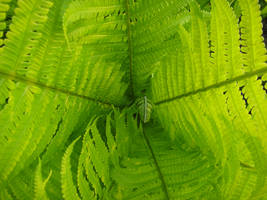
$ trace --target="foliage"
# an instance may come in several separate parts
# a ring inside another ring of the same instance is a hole
[[[139,199],[220,200],[267,200],[267,80],[266,49],[263,42],[260,3],[255,0],[68,0],[0,0],[0,200],[15,199],[24,200],[39,199],[108,199]]]

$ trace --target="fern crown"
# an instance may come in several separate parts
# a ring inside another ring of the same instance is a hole
[[[0,199],[7,200],[41,200],[56,199],[75,200],[87,199],[122,200],[130,199],[173,200],[267,200],[267,80],[266,49],[263,41],[261,16],[266,11],[266,1],[250,0],[0,0]]]

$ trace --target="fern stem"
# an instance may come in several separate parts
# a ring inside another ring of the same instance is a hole
[[[24,83],[28,85],[33,85],[41,88],[50,90],[55,92],[59,92],[70,96],[74,96],[80,98],[85,99],[92,102],[101,104],[106,106],[123,107],[120,105],[115,105],[111,103],[102,101],[94,98],[79,94],[78,94],[74,92],[51,86],[46,85],[40,82],[38,82],[34,80],[30,80],[30,79],[7,73],[7,72],[0,71],[0,77],[10,80],[18,81]]]
[[[126,6],[127,25],[127,29],[128,45],[128,51],[129,61],[130,83],[131,96],[134,97],[135,97],[134,91],[133,80],[133,53],[132,42],[131,27],[130,10],[129,0],[125,0]]]
[[[144,124],[143,122],[143,134],[148,147],[150,151],[155,165],[160,179],[162,184],[162,188],[166,198],[166,200],[169,200],[170,199],[169,196],[166,183],[165,182],[163,175],[161,171],[155,155],[153,151],[152,147],[145,133],[145,129]]]
[[[267,71],[266,67],[252,72],[246,73],[242,75],[235,77],[231,79],[220,82],[203,88],[201,88],[197,90],[182,94],[171,98],[159,101],[155,103],[156,106],[167,103],[183,98],[190,96],[213,89],[221,87],[225,85],[233,83],[233,82],[243,80],[252,77],[252,76],[265,74]]]

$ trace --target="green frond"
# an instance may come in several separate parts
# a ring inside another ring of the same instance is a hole
[[[89,58],[81,59],[87,55],[86,49],[78,50],[72,55],[66,44],[63,32],[61,16],[66,3],[54,0],[53,5],[48,1],[20,1],[17,8],[5,41],[5,46],[0,55],[1,92],[0,99],[0,120],[2,124],[0,140],[1,145],[0,156],[0,181],[3,187],[10,187],[15,196],[20,199],[29,199],[31,194],[26,188],[32,185],[31,181],[34,177],[30,173],[32,161],[41,155],[46,167],[54,158],[61,159],[63,150],[69,136],[76,130],[82,129],[92,115],[99,113],[105,113],[112,105],[103,101],[113,101],[119,104],[124,101],[117,94],[123,95],[126,85],[119,85],[122,74],[111,65],[103,71],[95,61]],[[55,172],[47,186],[48,195],[52,199],[59,198],[59,194],[55,194],[55,187],[60,188],[56,180],[59,171],[56,165],[51,169]],[[25,184],[17,184],[18,179]],[[58,52],[58,46],[63,47]],[[87,64],[89,59],[91,64]],[[18,68],[14,67],[17,63]]]
[[[15,16],[12,20],[5,44],[5,48],[1,54],[0,71],[1,76],[5,78],[36,85],[40,87],[75,96],[108,105],[113,104],[120,106],[125,103],[126,99],[124,93],[127,87],[126,84],[120,84],[124,73],[120,72],[121,63],[116,63],[114,60],[107,63],[102,56],[93,59],[95,56],[89,48],[76,48],[72,50],[68,48],[64,35],[62,21],[62,11],[65,11],[66,2],[56,0],[52,3],[48,1],[40,2],[36,3],[32,2],[28,3],[23,1],[22,6],[18,5]],[[27,24],[28,22],[29,26],[19,26],[19,24]],[[14,30],[12,28],[17,26],[22,28]],[[40,12],[37,12],[36,8],[40,8]],[[26,17],[23,13],[27,13]],[[61,47],[59,51],[57,47]],[[112,89],[113,87],[118,89]]]
[[[124,6],[122,2],[118,0],[106,1],[75,1],[70,4],[64,15],[63,25],[65,36],[67,40],[70,44],[73,42],[80,44],[84,44],[89,45],[91,49],[100,50],[100,52],[95,52],[97,57],[104,47],[109,48],[114,51],[110,53],[116,54],[117,52],[121,52],[123,55],[123,50],[127,52],[127,44],[126,39],[127,39],[125,19],[125,14],[123,14]],[[92,20],[96,23],[87,23]],[[102,45],[101,49],[98,45]],[[114,58],[112,59],[118,61],[118,60]]]
[[[0,193],[0,197],[1,199],[12,200],[13,199],[11,195],[9,194],[7,190],[2,190]]]
[[[108,151],[112,152],[112,150],[107,148],[105,143],[102,139],[102,137],[97,127],[97,123],[101,120],[97,119],[90,123],[89,124],[87,130],[83,137],[83,142],[79,160],[78,163],[78,168],[77,179],[78,189],[83,199],[88,199],[107,198],[108,193],[108,189],[110,188],[112,184],[110,178],[109,170],[110,160],[110,156]],[[109,144],[115,143],[111,141],[111,134],[110,129],[106,131]]]
[[[239,34],[239,30],[238,21],[236,17],[234,12],[230,6],[227,1],[212,1],[212,11],[211,34],[211,61],[212,65],[210,67],[212,68],[211,75],[213,78],[212,84],[221,82],[234,77],[239,76],[244,73],[243,67],[241,61]]]
[[[128,48],[125,18],[125,13],[123,13],[123,3],[117,0],[118,1],[74,1],[69,5],[64,14],[63,23],[63,27],[65,38],[68,44],[68,48],[77,58],[73,62],[72,71],[77,71],[77,80],[80,80],[75,84],[80,86],[76,88],[87,94],[94,96],[103,101],[106,101],[123,104],[126,100],[123,95],[128,86],[121,81],[124,74],[122,64],[127,57],[127,46]],[[76,61],[80,62],[78,66]]]
[[[137,121],[130,115],[125,112],[120,113],[117,110],[106,118],[106,130],[102,130],[96,126],[101,120],[97,119],[89,126],[83,140],[83,145],[80,156],[78,171],[78,187],[83,199],[95,199],[99,198],[110,199],[166,199],[182,199],[200,197],[211,199],[215,196],[218,197],[222,195],[222,191],[218,190],[215,186],[219,182],[221,175],[221,166],[217,166],[214,158],[205,156],[195,148],[184,148],[185,144],[183,143],[178,144],[171,141],[166,134],[163,129],[159,128],[157,124],[151,124],[155,128],[150,128],[146,125],[142,128],[137,126]]]
[[[244,68],[248,73],[255,70],[266,69],[266,62],[267,58],[266,53],[266,49],[263,42],[262,31],[261,15],[260,11],[260,7],[257,0],[239,0],[240,7],[242,11],[242,15],[240,24],[241,44],[241,50],[243,53],[242,59]]]
[[[194,3],[190,4],[191,22],[191,27],[185,26],[179,28],[180,41],[176,44],[182,46],[182,50],[178,50],[174,54],[166,56],[158,64],[159,71],[152,80],[153,98],[155,105],[155,110],[162,124],[168,131],[171,137],[175,141],[179,138],[185,140],[187,145],[193,148],[199,147],[202,153],[207,156],[216,158],[217,165],[222,167],[222,181],[221,192],[223,199],[232,195],[232,199],[249,199],[262,193],[266,179],[266,143],[266,136],[267,132],[264,113],[267,108],[265,86],[266,74],[266,52],[262,38],[259,7],[256,1],[251,2],[243,1],[242,9],[242,17],[239,25],[235,13],[226,0],[212,0],[211,5],[211,22],[205,20],[198,6]],[[253,168],[253,182],[239,181],[243,163]],[[240,191],[239,196],[232,194],[232,186],[239,182],[245,189]],[[239,31],[241,27],[241,37]],[[249,66],[253,68],[248,70]]]
[[[4,46],[5,41],[4,41],[5,39],[9,24],[9,19],[13,5],[14,5],[14,0],[1,0],[0,3],[0,54]]]
[[[42,166],[40,158],[39,161],[35,174],[35,200],[41,199],[46,200],[48,200],[48,197],[47,197],[45,189],[46,185],[50,178],[52,174],[52,172],[51,170],[48,176],[45,180],[43,180],[42,175]]]
[[[191,49],[191,54],[189,54],[193,57],[192,70],[192,74],[194,74],[194,87],[193,85],[194,90],[205,87],[206,86],[210,84],[206,80],[210,80],[208,71],[210,66],[209,67],[208,57],[209,53],[208,44],[208,35],[207,26],[204,20],[201,12],[199,6],[195,3],[191,3],[190,6],[192,19],[191,22],[191,42],[192,40]]]
[[[15,84],[11,81],[7,81],[2,79],[2,83],[5,87],[3,99],[3,103],[0,117],[0,121],[3,125],[1,128],[1,146],[0,153],[1,157],[0,161],[1,177],[1,182],[6,180],[10,174],[13,176],[19,173],[22,168],[30,164],[33,158],[37,158],[40,153],[45,152],[45,160],[50,159],[53,154],[63,147],[72,131],[79,124],[84,123],[85,119],[79,122],[79,118],[83,116],[89,112],[94,113],[98,113],[101,109],[95,104],[88,104],[87,100],[72,98],[68,96],[60,95],[32,86],[30,87],[23,84]],[[80,111],[80,115],[76,114]],[[49,147],[46,152],[47,145]]]
[[[64,199],[74,200],[78,200],[80,199],[77,192],[76,188],[73,183],[72,176],[71,164],[70,160],[71,154],[73,150],[75,144],[79,139],[78,137],[77,139],[73,141],[73,142],[67,149],[62,160],[61,168],[61,172],[62,192]]]
[[[0,0],[0,199],[18,199],[23,200],[46,199],[85,199],[122,200],[130,199],[225,200],[266,200],[267,170],[267,104],[266,100],[267,82],[266,49],[264,45],[262,34],[261,12],[258,0],[73,0]]]
[[[87,152],[86,148],[88,140],[88,133],[86,133],[83,138],[83,140],[82,149],[80,154],[78,166],[77,181],[79,191],[81,195],[82,199],[93,199],[94,193],[93,191],[89,189],[90,185],[90,183],[88,180],[88,179],[90,180],[90,178],[86,176],[86,172],[85,165],[87,156]]]
[[[172,143],[164,133],[163,129],[143,127],[145,128],[134,135],[135,140],[131,146],[133,148],[131,152],[138,150],[138,154],[130,153],[122,162],[120,168],[115,168],[113,171],[113,177],[118,183],[118,191],[117,193],[122,195],[122,198],[116,197],[119,199],[183,199],[194,198],[197,196],[205,198],[215,191],[212,185],[220,175],[215,167],[214,161],[209,160],[194,150],[186,150]]]
[[[35,1],[24,1],[18,1],[18,7],[15,11],[15,15],[10,26],[10,30],[7,35],[7,39],[5,47],[1,53],[1,61],[0,63],[1,67],[1,71],[13,75],[24,75],[28,65],[29,65],[32,58],[31,56],[35,48],[38,44],[38,40],[41,36],[43,31],[44,25],[47,19],[47,15],[52,4],[49,0]],[[36,12],[31,12],[34,10]]]
[[[177,48],[176,43],[177,27],[179,24],[183,24],[189,20],[188,10],[184,8],[188,5],[188,0],[173,1],[167,0],[158,0],[154,1],[150,0],[146,1],[133,1],[129,0],[129,5],[131,9],[129,10],[130,16],[130,26],[132,31],[131,35],[132,47],[133,82],[134,92],[136,96],[141,96],[146,95],[141,91],[148,88],[148,82],[152,74],[158,69],[154,66],[160,58],[170,53]]]

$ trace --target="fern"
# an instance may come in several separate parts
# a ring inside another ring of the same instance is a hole
[[[0,189],[0,199],[54,199],[108,199],[199,199],[262,200],[266,199],[267,176],[267,122],[266,84],[267,80],[266,49],[263,42],[260,5],[258,0],[75,0],[68,1],[55,0],[0,0]]]
[[[72,153],[74,146],[77,141],[78,137],[68,148],[66,151],[64,156],[62,160],[61,178],[62,182],[62,190],[64,199],[75,199],[75,200],[79,199],[79,197],[76,190],[75,191],[75,186],[73,185],[71,173],[70,160],[70,154]]]
[[[45,187],[48,181],[52,174],[52,172],[51,170],[47,178],[43,181],[42,178],[42,174],[41,169],[42,171],[41,162],[40,160],[36,170],[35,179],[35,199],[46,199],[44,200],[48,199],[46,194]]]

